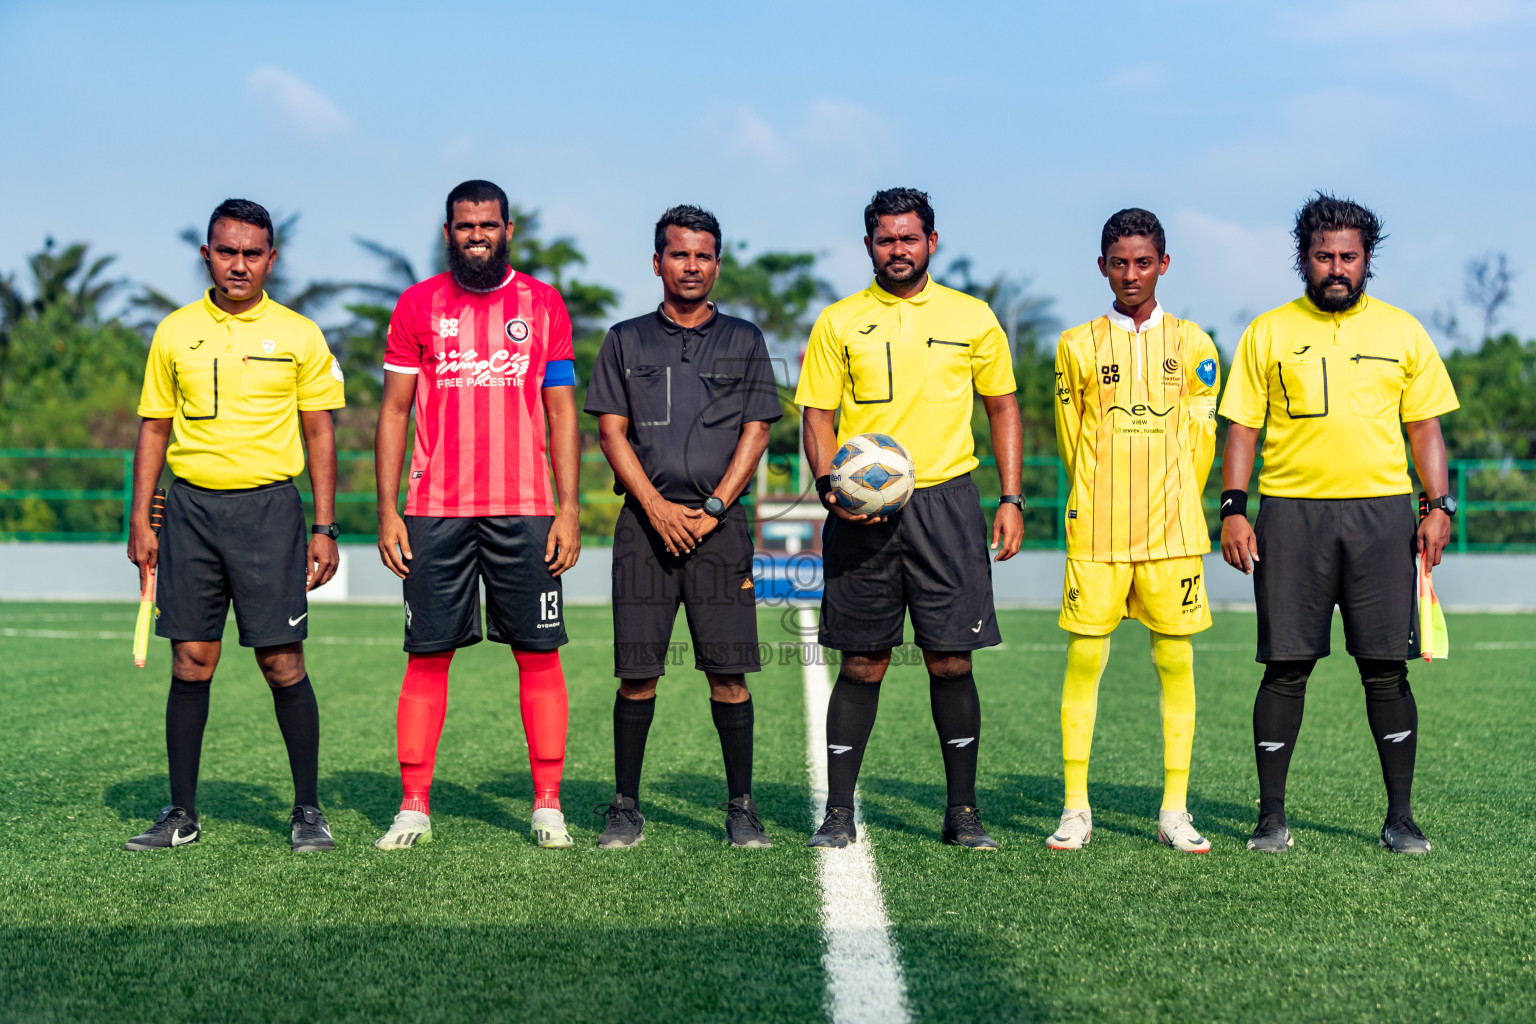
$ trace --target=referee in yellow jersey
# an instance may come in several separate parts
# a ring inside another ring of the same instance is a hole
[[[200,299],[163,319],[151,343],[141,401],[128,555],[144,576],[158,566],[157,634],[172,641],[173,664],[166,727],[171,802],[147,831],[127,842],[128,850],[168,849],[200,839],[195,797],[203,731],[229,605],[233,603],[241,645],[250,647],[271,690],[294,781],[291,848],[297,852],[328,850],[335,844],[317,802],[319,713],[301,649],[308,622],[307,592],[329,581],[339,562],[333,513],[337,462],[331,411],[344,405],[342,372],[315,323],[272,301],[262,288],[276,260],[271,219],[264,208],[247,200],[228,200],[214,210],[201,252],[214,286]],[[152,493],[167,459],[174,476],[158,538],[148,523]],[[317,523],[310,534],[293,478],[304,470],[306,444]]]
[[[1068,555],[1059,625],[1070,633],[1061,708],[1065,796],[1059,827],[1046,841],[1050,849],[1080,850],[1093,836],[1087,777],[1100,680],[1108,658],[1111,634],[1122,618],[1136,617],[1151,630],[1151,655],[1160,679],[1165,775],[1157,839],[1187,854],[1209,852],[1210,842],[1194,828],[1186,803],[1195,719],[1195,694],[1191,635],[1211,626],[1200,556],[1211,548],[1201,497],[1214,455],[1219,363],[1214,341],[1194,323],[1167,315],[1156,299],[1157,282],[1170,266],[1162,225],[1151,212],[1133,207],[1114,214],[1102,228],[1099,267],[1115,297],[1108,313],[1063,333],[1057,348],[1055,419],[1059,452],[1072,485],[1064,517]]]
[[[880,685],[908,614],[929,674],[931,705],[945,768],[949,801],[940,833],[944,842],[983,850],[998,847],[979,822],[975,790],[980,711],[970,652],[1001,643],[993,603],[986,523],[970,473],[978,465],[970,426],[975,395],[981,396],[988,415],[1003,493],[990,536],[999,561],[1017,553],[1023,533],[1020,475],[1022,436],[1008,341],[986,303],[933,282],[927,268],[938,241],[929,197],[918,190],[898,188],[878,192],[865,210],[866,244],[876,275],[870,287],[823,310],[812,330],[795,398],[804,409],[804,444],[821,499],[829,511],[823,535],[825,582],[819,643],[844,654],[827,711],[829,786],[826,817],[809,844],[817,848],[840,848],[857,839],[852,805],[858,772],[876,714]],[[889,433],[910,450],[915,463],[917,489],[904,509],[887,517],[853,516],[829,498],[829,466],[840,441],[863,432]]]
[[[1423,854],[1432,847],[1412,818],[1411,796],[1419,721],[1405,663],[1420,653],[1415,610],[1415,555],[1438,565],[1457,506],[1448,492],[1446,453],[1438,417],[1459,407],[1450,380],[1431,339],[1412,316],[1365,293],[1382,227],[1373,212],[1356,203],[1319,193],[1300,209],[1295,222],[1296,264],[1307,286],[1302,298],[1257,317],[1241,338],[1220,413],[1230,421],[1223,463],[1222,552],[1227,563],[1254,575],[1258,620],[1258,661],[1265,665],[1253,716],[1260,791],[1259,821],[1247,848],[1280,854],[1294,846],[1285,813],[1285,781],[1301,724],[1306,683],[1317,660],[1328,655],[1333,608],[1341,610],[1347,651],[1357,661],[1387,792],[1387,813],[1379,841],[1394,852]],[[1266,427],[1256,529],[1246,519],[1246,494],[1260,429]],[[1404,427],[1417,473],[1430,499],[1428,515],[1416,526],[1403,439]]]

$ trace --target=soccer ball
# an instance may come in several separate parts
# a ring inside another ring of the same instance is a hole
[[[840,506],[854,514],[876,516],[892,513],[903,507],[909,499],[915,486],[915,469],[908,450],[889,434],[865,433],[851,438],[840,447],[832,459],[830,474],[831,492]]]

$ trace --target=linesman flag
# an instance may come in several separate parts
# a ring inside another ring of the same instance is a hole
[[[1443,611],[1433,589],[1431,571],[1427,558],[1420,557],[1419,562],[1418,597],[1419,611],[1419,628],[1422,656],[1427,663],[1437,658],[1444,659],[1448,657],[1448,632]]]
[[[156,569],[152,567],[148,571],[142,592],[135,632],[133,654],[136,667],[143,668],[146,664],[156,587]],[[156,488],[151,500],[150,525],[157,536],[163,522],[166,493],[163,488]]]

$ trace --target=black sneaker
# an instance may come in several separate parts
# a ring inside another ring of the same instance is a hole
[[[942,840],[945,844],[962,846],[973,849],[994,850],[999,849],[999,843],[986,832],[979,820],[978,808],[966,806],[955,806],[947,808],[944,818],[941,835]]]
[[[1260,852],[1277,853],[1286,853],[1294,846],[1294,840],[1288,828],[1286,816],[1283,812],[1267,812],[1261,814],[1258,824],[1247,843],[1247,849]]]
[[[310,805],[295,805],[291,816],[292,832],[292,851],[297,852],[316,852],[333,850],[335,845],[326,819],[318,808]]]
[[[757,815],[755,802],[749,794],[732,800],[719,808],[727,812],[725,827],[729,844],[733,847],[754,848],[766,848],[772,846],[772,842],[765,832]]]
[[[831,806],[827,808],[827,812],[824,820],[809,842],[810,847],[818,849],[841,849],[857,841],[857,833],[852,808]]]
[[[612,849],[633,847],[643,840],[644,817],[639,811],[637,801],[617,794],[610,805],[599,805],[594,812],[606,817],[606,827],[598,838],[599,849]]]
[[[1405,817],[1385,822],[1380,835],[1380,845],[1396,853],[1409,854],[1426,854],[1431,851],[1431,844],[1416,824],[1411,815]]]
[[[167,806],[159,813],[153,826],[125,843],[125,849],[131,851],[143,851],[172,848],[196,842],[200,839],[200,827],[198,821],[179,806]]]

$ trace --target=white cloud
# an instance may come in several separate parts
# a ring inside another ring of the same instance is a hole
[[[248,76],[245,83],[247,93],[259,102],[282,117],[289,125],[304,135],[318,139],[331,137],[346,131],[351,125],[351,120],[330,97],[289,72],[269,65],[255,68]]]
[[[1183,208],[1168,219],[1169,250],[1173,257],[1168,282],[1159,288],[1170,293],[1174,312],[1209,327],[1217,328],[1227,349],[1238,329],[1234,318],[1247,318],[1295,298],[1301,287],[1291,264],[1292,242],[1286,225],[1251,225],[1223,219],[1194,209]]]

